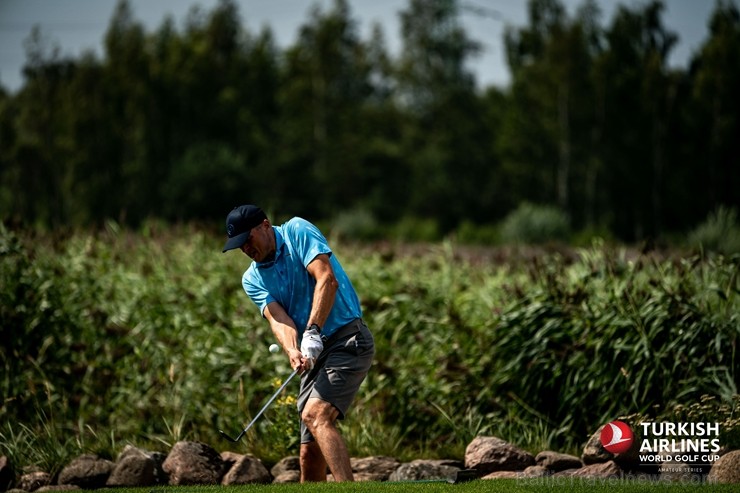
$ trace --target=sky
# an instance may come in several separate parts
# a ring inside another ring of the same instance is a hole
[[[118,0],[0,0],[0,85],[13,92],[23,85],[22,68],[26,58],[24,44],[34,26],[38,26],[50,45],[58,47],[62,56],[77,58],[84,52],[93,50],[100,59],[104,56],[102,42]],[[462,11],[461,19],[469,37],[482,45],[482,53],[470,62],[470,68],[476,76],[480,88],[495,85],[503,88],[511,81],[504,54],[503,35],[506,26],[523,27],[527,25],[527,0],[460,0]],[[294,43],[300,26],[306,22],[312,7],[319,5],[326,12],[333,6],[334,0],[235,0],[246,29],[256,34],[265,26],[270,26],[279,48],[286,48]],[[679,40],[668,59],[671,67],[687,67],[690,59],[708,36],[707,22],[717,0],[663,0],[666,8],[663,14],[664,27],[678,34]],[[405,8],[409,0],[348,0],[352,17],[358,22],[362,39],[369,39],[372,26],[378,22],[383,28],[387,46],[391,54],[397,54],[400,49],[400,29],[399,12]],[[196,5],[208,13],[218,4],[218,0],[129,0],[135,19],[141,22],[149,33],[156,31],[167,16],[172,16],[177,26],[181,26],[189,10]],[[608,26],[618,5],[632,7],[644,5],[647,0],[596,0],[602,10],[602,25]],[[571,16],[584,0],[560,0]]]

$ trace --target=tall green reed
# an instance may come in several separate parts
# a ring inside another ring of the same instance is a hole
[[[534,450],[543,447],[574,450],[603,422],[629,413],[666,413],[676,405],[690,405],[707,394],[727,403],[738,391],[738,257],[650,257],[600,245],[564,255],[553,252],[531,257],[471,258],[450,242],[424,247],[393,246],[377,249],[338,243],[334,248],[355,284],[377,345],[374,365],[343,428],[353,451],[385,453],[410,458],[412,454],[460,454],[475,434],[496,434]],[[0,354],[2,404],[0,418],[16,434],[25,429],[39,435],[48,421],[38,410],[52,410],[60,430],[85,449],[112,450],[128,442],[162,449],[181,439],[195,439],[222,446],[216,429],[239,427],[255,414],[273,391],[272,380],[291,371],[284,357],[266,352],[274,336],[239,284],[247,257],[220,254],[220,238],[196,227],[149,227],[143,235],[110,226],[104,232],[72,234],[50,240],[0,230],[0,334],[7,343]],[[269,432],[291,418],[289,405],[270,410],[252,439],[233,447],[236,451],[290,449],[294,444]]]

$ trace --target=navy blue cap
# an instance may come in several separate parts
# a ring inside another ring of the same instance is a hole
[[[233,209],[228,215],[226,221],[226,228],[228,239],[222,252],[242,247],[249,237],[251,230],[263,222],[267,217],[265,213],[258,207],[254,205],[241,205]]]

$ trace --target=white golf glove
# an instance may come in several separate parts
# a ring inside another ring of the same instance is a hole
[[[301,350],[302,356],[307,359],[308,370],[314,367],[315,362],[323,350],[323,343],[319,331],[315,328],[311,328],[304,332],[301,344]]]

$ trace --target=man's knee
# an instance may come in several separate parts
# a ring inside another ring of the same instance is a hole
[[[325,401],[313,398],[308,400],[301,415],[301,418],[307,427],[312,433],[318,428],[322,426],[331,425],[336,419],[339,413],[333,405]]]

